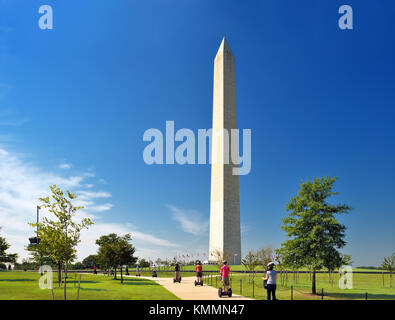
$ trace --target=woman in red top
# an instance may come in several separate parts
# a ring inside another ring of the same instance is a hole
[[[202,279],[202,266],[200,262],[201,261],[198,261],[195,269],[196,270],[197,282],[200,283],[201,283]]]

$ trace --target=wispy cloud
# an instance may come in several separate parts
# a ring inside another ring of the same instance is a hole
[[[207,230],[209,222],[208,219],[203,218],[202,214],[194,210],[183,210],[173,205],[168,205],[168,208],[171,210],[173,219],[179,222],[182,230],[187,233],[190,233],[196,236],[205,233]]]
[[[29,121],[31,119],[26,118],[22,118],[24,119],[12,120],[0,121],[0,126],[10,126],[15,127],[20,126]]]
[[[63,170],[71,169],[72,167],[72,165],[68,163],[61,163],[59,166],[60,169],[65,169]]]
[[[106,191],[95,191],[95,173],[89,171],[78,175],[64,175],[64,171],[54,172],[49,172],[28,162],[24,156],[10,152],[0,147],[0,219],[1,233],[6,236],[7,241],[11,244],[10,252],[18,252],[20,259],[28,256],[24,248],[28,242],[28,238],[34,234],[33,229],[26,223],[35,221],[35,208],[39,203],[38,198],[49,195],[49,185],[55,184],[61,188],[70,190],[80,196],[75,203],[84,207],[77,220],[87,217],[93,218],[95,224],[81,233],[81,242],[78,248],[78,258],[82,259],[87,255],[96,252],[95,240],[102,235],[113,232],[121,234],[131,233],[133,240],[141,247],[153,247],[152,251],[162,247],[174,250],[177,245],[167,240],[148,233],[143,232],[133,225],[127,224],[102,222],[99,214],[112,209],[114,205],[107,200],[111,197],[111,193]],[[49,216],[48,212],[41,210],[40,217]],[[101,203],[102,199],[106,199],[106,203]]]

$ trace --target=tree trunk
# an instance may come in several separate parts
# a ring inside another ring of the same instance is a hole
[[[393,274],[391,270],[390,275],[390,286],[392,289],[392,282]]]
[[[114,271],[114,279],[117,280],[117,274],[116,271],[117,273],[117,269],[115,266]]]
[[[60,288],[62,281],[62,266],[60,262],[58,262],[58,285]]]
[[[314,269],[312,272],[312,294],[316,294],[316,272]]]
[[[123,279],[122,266],[120,267],[121,277],[121,284],[123,284]]]
[[[67,262],[65,263],[65,267],[64,278],[65,276],[64,285],[64,300],[67,300],[66,294],[67,286]]]

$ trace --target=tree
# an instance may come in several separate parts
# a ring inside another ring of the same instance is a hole
[[[110,233],[112,234],[102,236],[95,242],[99,247],[97,254],[97,258],[101,265],[107,269],[114,268],[114,279],[117,279],[117,275],[116,273],[118,265],[117,260],[117,256],[116,258],[117,252],[116,253],[117,248],[116,245],[118,240],[118,236],[114,233]]]
[[[255,253],[251,251],[249,251],[245,257],[245,258],[241,260],[241,263],[247,270],[248,271],[253,273],[253,279],[255,275],[254,273],[257,266],[259,265],[260,261],[257,253]],[[250,272],[249,275],[250,277]]]
[[[83,263],[81,262],[77,262],[71,266],[74,270],[81,270],[85,269],[85,267]]]
[[[348,213],[352,208],[344,204],[333,205],[328,203],[327,200],[330,196],[338,194],[332,190],[337,177],[326,177],[322,178],[316,178],[312,181],[307,181],[301,184],[297,196],[290,199],[286,206],[286,210],[290,212],[288,216],[282,220],[284,224],[281,228],[286,232],[288,238],[282,245],[280,250],[282,254],[284,263],[296,267],[308,266],[312,272],[312,293],[316,295],[316,271],[322,269],[329,260],[329,256],[337,261],[340,260],[340,254],[337,249],[344,247],[346,243],[344,239],[346,227],[338,222],[335,218],[335,214]]]
[[[121,283],[123,283],[123,279],[122,266],[126,264],[134,264],[137,260],[137,258],[133,256],[135,249],[129,242],[131,238],[130,234],[127,234],[121,237],[116,234],[112,233],[112,234],[101,236],[95,243],[99,246],[97,257],[100,263],[105,266],[114,268],[114,279],[117,279],[117,268],[120,267],[121,275]]]
[[[391,256],[387,257],[385,257],[381,265],[382,268],[390,272],[390,286],[392,289],[392,283],[393,273],[395,269],[395,251]]]
[[[138,263],[140,268],[141,268],[142,271],[143,269],[143,268],[151,266],[150,265],[150,263],[148,261],[143,258],[141,259],[140,259]]]
[[[55,220],[44,217],[38,225],[38,236],[40,243],[44,243],[48,250],[49,256],[58,266],[59,274],[61,274],[62,265],[64,268],[64,298],[66,301],[67,276],[68,264],[74,261],[76,257],[76,247],[80,240],[80,234],[81,230],[88,227],[93,224],[89,218],[83,218],[80,223],[76,223],[73,219],[78,211],[84,207],[74,206],[72,202],[78,197],[67,190],[67,195],[55,185],[50,186],[52,196],[38,199],[42,202],[41,208],[47,208],[50,213],[55,217]],[[37,227],[37,223],[29,223],[30,226]]]
[[[259,263],[264,267],[262,268],[267,269],[267,264],[273,260],[273,251],[271,247],[263,247],[257,251],[257,255],[259,260]]]
[[[84,259],[83,258],[82,264],[83,264],[85,269],[93,269],[94,265],[99,268],[100,267],[99,264],[97,255],[92,255],[94,254],[90,255]]]
[[[18,256],[17,254],[13,254],[7,253],[6,252],[10,247],[11,246],[7,243],[5,238],[1,237],[0,238],[0,263],[5,262],[11,263],[15,263]],[[1,231],[1,226],[0,229]]]
[[[133,256],[135,252],[135,248],[128,242],[131,241],[131,236],[130,234],[126,234],[125,236],[119,238],[117,253],[118,251],[117,257],[118,263],[120,267],[121,273],[121,282],[123,285],[123,273],[122,271],[123,265],[132,264],[134,264],[137,260],[137,258]]]
[[[340,267],[343,263],[343,257],[335,248],[331,247],[329,247],[323,262],[324,267],[327,268],[328,272],[329,280],[333,288],[333,273],[335,269]]]
[[[31,262],[38,266],[39,267],[43,265],[56,265],[56,261],[51,258],[51,250],[50,246],[46,243],[45,238],[38,243],[34,244],[30,244],[26,247],[25,248],[29,253]],[[61,279],[59,277],[58,280],[60,284]],[[43,273],[40,274],[43,275]]]

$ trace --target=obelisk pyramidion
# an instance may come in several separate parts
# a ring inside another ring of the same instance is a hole
[[[210,227],[209,261],[216,261],[220,258],[227,259],[229,264],[240,264],[241,258],[240,206],[239,197],[239,179],[237,173],[235,176],[233,169],[237,167],[233,164],[230,156],[232,153],[231,143],[229,143],[229,161],[223,160],[228,156],[226,150],[226,144],[224,139],[231,136],[231,129],[237,129],[236,98],[235,75],[235,60],[232,52],[225,38],[224,38],[217,53],[214,63],[213,111],[211,182]],[[229,135],[223,134],[216,137],[215,133],[224,130],[225,128]],[[236,151],[238,156],[238,147]]]

